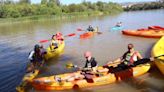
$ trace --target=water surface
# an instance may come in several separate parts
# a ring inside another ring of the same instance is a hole
[[[40,40],[49,39],[55,32],[60,31],[65,35],[72,33],[76,33],[77,35],[73,37],[69,37],[65,38],[66,45],[64,53],[58,58],[52,59],[47,62],[38,77],[44,76],[48,76],[68,72],[73,72],[75,69],[66,69],[64,65],[68,62],[71,62],[80,66],[84,66],[85,60],[83,53],[88,50],[91,51],[98,62],[99,65],[104,65],[108,61],[114,60],[119,57],[127,50],[126,47],[128,43],[133,43],[136,50],[140,51],[143,57],[149,57],[151,53],[151,49],[154,44],[158,39],[151,39],[135,37],[127,36],[122,35],[121,32],[111,32],[109,31],[117,22],[122,21],[125,29],[130,29],[145,28],[151,25],[157,25],[164,26],[164,10],[152,10],[148,11],[144,11],[126,12],[116,15],[108,16],[104,16],[84,18],[83,17],[75,19],[55,21],[32,22],[28,23],[20,23],[0,26],[0,82],[0,92],[11,92],[15,91],[15,87],[19,84],[25,72],[25,68],[28,61],[27,58],[30,51],[33,50],[33,46]],[[164,78],[158,70],[154,67],[148,72],[144,75],[137,78],[134,78],[123,81],[103,86],[87,88],[79,90],[77,91],[84,92],[119,92],[120,90],[123,92],[164,92]],[[86,29],[91,23],[94,27],[98,26],[100,31],[104,34],[95,36],[92,38],[83,40],[79,39],[79,35],[83,33],[76,31],[77,28],[81,28]],[[37,91],[30,87],[27,91],[34,92],[47,92],[45,91]],[[74,92],[74,90],[69,90],[67,91],[60,91],[63,92]],[[49,44],[48,42],[43,44],[45,47]]]

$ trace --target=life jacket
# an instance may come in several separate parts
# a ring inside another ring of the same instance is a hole
[[[90,60],[86,60],[85,68],[89,68],[96,67],[97,66],[97,62],[96,62],[95,58],[91,57],[91,59]]]
[[[42,53],[41,52],[37,53],[36,54],[35,50],[32,56],[32,61],[35,62],[42,62],[43,58]]]
[[[137,62],[137,52],[134,52],[131,56],[130,53],[127,53],[125,59],[125,61],[123,61],[129,65],[133,64],[136,60]]]
[[[57,40],[53,40],[52,38],[51,42],[51,46],[59,47],[58,46],[58,41]]]
[[[62,41],[64,40],[61,33],[59,33],[55,35],[56,39]]]

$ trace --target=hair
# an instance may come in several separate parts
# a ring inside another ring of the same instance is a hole
[[[134,45],[131,43],[128,44],[128,49],[134,48]]]
[[[52,39],[51,37],[52,40],[55,35],[52,35]]]

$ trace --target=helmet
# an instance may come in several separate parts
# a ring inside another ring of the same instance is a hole
[[[91,52],[90,51],[86,51],[84,54],[85,57],[90,57],[91,56]]]
[[[57,32],[56,35],[58,36],[63,35],[59,32]]]
[[[40,48],[40,47],[37,43],[34,47],[34,51],[38,51]]]

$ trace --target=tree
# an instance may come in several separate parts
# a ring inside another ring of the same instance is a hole
[[[48,1],[46,0],[41,0],[41,4],[47,4]]]
[[[60,1],[58,0],[49,0],[48,4],[51,5],[55,5],[60,6]]]
[[[60,6],[61,5],[60,0],[56,0],[57,7],[58,6]]]
[[[31,0],[20,0],[19,3],[21,4],[25,3],[26,4],[31,4]]]

